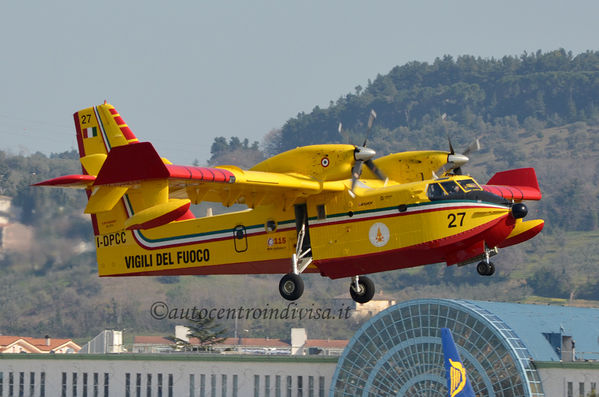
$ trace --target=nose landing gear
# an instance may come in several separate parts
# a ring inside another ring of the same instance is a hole
[[[365,276],[354,276],[349,288],[351,297],[355,302],[360,303],[365,303],[371,300],[375,292],[375,288],[374,284],[372,280]]]
[[[490,256],[497,254],[497,248],[491,249],[485,248],[485,256],[484,260],[478,263],[477,267],[477,271],[480,275],[485,276],[490,276],[494,274],[495,270],[495,266],[490,260]]]

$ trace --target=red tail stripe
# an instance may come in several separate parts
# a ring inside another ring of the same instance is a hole
[[[79,122],[79,112],[75,112],[73,115],[74,119],[74,123],[76,128],[76,135],[79,152],[80,158],[85,157],[85,149],[84,149],[82,133],[81,128]],[[84,173],[85,171],[82,165],[82,169]]]
[[[116,121],[119,126],[125,124],[126,124],[123,119],[119,116],[115,116],[113,117],[115,121]]]
[[[126,126],[121,126],[120,129],[128,141],[132,140],[137,139],[136,137],[130,129]]]

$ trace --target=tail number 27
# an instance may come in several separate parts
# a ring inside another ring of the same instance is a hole
[[[447,218],[449,222],[448,227],[449,228],[454,228],[458,226],[458,222],[460,227],[463,226],[463,222],[466,214],[465,212],[460,212],[458,213],[452,213],[448,214]]]

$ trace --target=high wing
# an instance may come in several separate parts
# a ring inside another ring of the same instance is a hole
[[[194,204],[204,201],[219,202],[226,206],[230,206],[236,203],[244,203],[250,207],[276,203],[285,206],[290,206],[298,200],[326,191],[332,192],[346,190],[346,185],[341,181],[320,181],[312,177],[299,174],[243,170],[234,166],[226,166],[214,168],[173,165],[161,158],[150,142],[142,142],[112,148],[101,165],[86,166],[83,160],[84,168],[88,171],[88,175],[68,175],[37,183],[36,186],[64,187],[91,189],[92,193],[85,213],[97,213],[111,210],[124,194],[143,187],[141,182],[162,180],[167,182],[169,199],[182,199]],[[96,176],[92,175],[94,170],[98,170]]]

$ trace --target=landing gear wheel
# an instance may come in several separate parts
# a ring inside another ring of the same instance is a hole
[[[488,263],[484,261],[482,261],[478,263],[477,267],[477,271],[480,275],[485,276],[489,276],[493,275],[495,271],[495,267],[493,263],[491,262]]]
[[[367,277],[362,276],[357,280],[358,288],[356,291],[356,283],[353,279],[349,287],[351,297],[355,302],[363,304],[371,300],[374,295],[375,291],[375,287],[373,281]]]
[[[281,278],[279,285],[279,291],[282,297],[289,301],[293,301],[298,299],[302,296],[304,289],[304,285],[303,281],[299,275],[292,273],[288,273]]]
[[[482,261],[478,263],[477,268],[477,272],[482,276],[486,274],[487,268],[487,263],[483,261]]]

